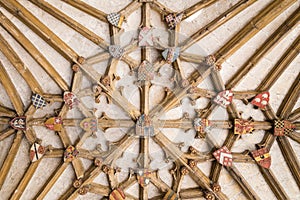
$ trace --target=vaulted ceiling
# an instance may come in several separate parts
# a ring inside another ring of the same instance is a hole
[[[127,0],[122,1],[114,0],[0,0],[0,199],[111,199],[265,199],[300,199],[300,131],[300,56],[300,0],[294,0]]]

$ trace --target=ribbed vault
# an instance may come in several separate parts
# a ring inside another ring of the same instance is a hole
[[[300,141],[300,69],[299,65],[300,35],[300,0],[189,0],[166,1],[154,0],[101,1],[87,0],[0,0],[0,199],[153,199],[300,199],[300,167],[299,163]]]

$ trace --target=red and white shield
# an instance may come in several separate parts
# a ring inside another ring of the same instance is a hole
[[[238,134],[240,135],[248,133],[252,133],[252,132],[254,129],[254,125],[252,121],[241,119],[235,119],[234,122],[234,134]]]
[[[221,164],[225,166],[232,166],[232,155],[231,153],[226,146],[223,146],[223,147],[215,151],[213,154],[217,161]]]
[[[31,146],[30,151],[30,158],[31,162],[35,162],[40,159],[42,158],[42,157],[45,153],[45,148],[39,144],[37,143],[35,143]]]
[[[252,104],[262,109],[264,109],[267,105],[269,101],[270,95],[270,93],[268,92],[263,92],[259,94],[251,101],[251,105]]]
[[[271,157],[269,153],[269,150],[266,148],[262,148],[251,152],[252,155],[256,162],[261,166],[268,169],[269,167],[270,169],[271,163]]]
[[[295,131],[296,126],[290,122],[286,120],[275,120],[274,135],[277,136],[282,136],[287,135]]]
[[[70,110],[77,106],[78,106],[79,102],[78,97],[77,99],[76,95],[71,92],[65,92],[64,95],[64,101],[66,105],[67,105]]]
[[[141,29],[139,35],[139,46],[153,46],[153,29],[149,27],[144,27],[142,28]]]
[[[62,121],[61,117],[54,117],[50,118],[45,122],[45,126],[49,129],[55,131],[61,131],[62,127]]]
[[[233,98],[233,94],[231,90],[227,90],[223,91],[219,93],[218,94],[214,99],[213,101],[219,105],[225,108],[232,102]]]
[[[22,117],[17,117],[13,118],[10,122],[10,126],[14,129],[17,130],[26,130],[26,116],[20,116]]]

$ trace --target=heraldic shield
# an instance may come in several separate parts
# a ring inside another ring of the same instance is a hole
[[[154,69],[150,62],[149,62],[146,60],[144,60],[140,65],[138,69],[138,80],[141,81],[151,81],[154,77]]]
[[[74,149],[76,148],[74,147],[70,145],[71,146],[68,146],[64,153],[64,162],[69,162],[73,161],[74,158],[77,157],[78,153],[79,153],[78,150]]]
[[[221,164],[225,166],[232,166],[232,155],[231,153],[226,146],[223,146],[223,147],[215,151],[213,154],[217,161]]]
[[[79,103],[79,101],[75,94],[74,94],[71,92],[65,92],[64,95],[64,101],[66,105],[67,105],[70,110],[77,106]]]
[[[219,105],[225,108],[232,102],[233,98],[233,94],[231,90],[227,90],[223,91],[219,93],[218,94],[214,99],[213,101]]]
[[[268,92],[263,92],[261,93],[256,96],[255,97],[251,102],[251,104],[254,104],[252,105],[259,107],[257,108],[264,109],[267,105],[269,101],[270,95],[270,93]]]
[[[282,136],[287,135],[295,131],[296,126],[290,122],[286,120],[275,120],[274,135],[277,136]]]
[[[26,130],[26,116],[20,116],[22,117],[17,117],[13,118],[10,122],[10,126],[14,129],[17,130]]]
[[[174,47],[166,49],[162,52],[163,59],[164,58],[168,64],[170,64],[176,60],[179,56],[180,52],[180,48],[178,47]]]
[[[123,56],[125,50],[119,45],[110,45],[108,48],[110,55],[114,58],[119,58]]]
[[[238,134],[240,135],[250,133],[252,133],[254,129],[254,125],[252,121],[241,119],[235,119],[234,122],[234,134]]]
[[[93,118],[87,118],[85,119],[80,122],[80,126],[84,131],[89,132],[93,132],[91,133],[97,132],[97,119]]]
[[[154,127],[153,127],[151,119],[146,115],[144,115],[144,114],[140,116],[136,123],[136,135],[138,136],[145,137],[149,137],[154,136]]]
[[[33,94],[31,98],[32,103],[35,108],[38,109],[46,106],[47,104],[46,100],[41,95],[37,94]]]
[[[61,117],[54,117],[50,118],[45,122],[45,126],[49,129],[55,131],[61,131],[62,127],[62,121]]]
[[[266,148],[262,148],[251,152],[252,155],[257,163],[261,166],[268,169],[269,167],[270,169],[271,163],[271,157],[269,153],[269,150]]]
[[[107,19],[110,24],[116,27],[121,28],[122,24],[124,20],[124,16],[120,15],[122,14],[116,13],[111,13],[107,15]]]
[[[138,183],[142,186],[140,187],[144,187],[150,183],[151,175],[151,171],[150,171],[147,169],[142,169],[138,171],[137,174]]]
[[[30,158],[31,162],[35,162],[42,158],[42,157],[45,153],[45,148],[39,144],[37,143],[33,143],[33,144],[30,149]]]
[[[177,195],[174,191],[170,190],[168,190],[168,191],[163,198],[163,200],[178,200],[178,196]]]
[[[109,200],[125,200],[126,197],[122,189],[118,188],[114,190],[110,193],[109,198]]]
[[[183,13],[177,13],[179,14],[173,13],[171,13],[165,17],[165,20],[169,28],[170,30],[171,28],[171,30],[175,28],[177,24],[181,22],[183,15]]]
[[[153,46],[153,28],[148,27],[144,27],[142,28],[141,29],[139,35],[139,46]]]
[[[204,133],[206,132],[209,127],[210,129],[211,123],[209,120],[200,118],[195,118],[193,123],[194,127],[194,128],[197,132]]]

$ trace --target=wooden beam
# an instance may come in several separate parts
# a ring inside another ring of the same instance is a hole
[[[11,80],[6,70],[0,60],[0,81],[2,84],[16,111],[19,116],[22,116],[24,113],[24,106],[19,94],[15,86]]]
[[[275,30],[272,34],[248,60],[239,69],[230,79],[226,84],[226,88],[232,88],[238,84],[243,78],[263,57],[265,55],[270,51],[290,32],[295,25],[299,24],[300,20],[300,8],[298,8],[287,20],[282,23],[280,27]]]
[[[101,185],[102,184],[95,183],[91,183],[90,186],[90,190],[89,192],[96,194],[98,194],[102,196],[109,196],[110,192],[111,191],[109,187]]]
[[[291,113],[288,117],[288,120],[293,121],[295,121],[299,119],[300,117],[300,107],[298,108]]]
[[[10,62],[24,79],[34,93],[44,94],[43,90],[38,82],[27,67],[24,64],[20,58],[9,44],[0,33],[0,50],[7,58]]]
[[[277,116],[280,116],[280,118],[284,119],[288,117],[299,98],[300,92],[300,73],[299,73],[289,90],[282,102],[277,112]]]
[[[200,29],[191,36],[180,45],[181,47],[181,51],[183,51],[187,49],[194,44],[219,27],[223,24],[225,23],[247,8],[252,4],[256,2],[258,0],[240,0],[240,1],[216,18],[202,28]]]
[[[203,8],[207,7],[214,3],[218,1],[219,0],[201,0],[201,1],[184,10],[183,13],[184,13],[183,20],[189,17],[199,11]]]
[[[37,161],[30,164],[30,165],[27,169],[25,174],[23,176],[17,187],[14,191],[14,192],[10,198],[10,200],[19,200],[21,197],[28,184],[33,176],[36,170],[39,165],[39,164],[42,159],[41,159]]]
[[[253,189],[238,170],[235,166],[231,166],[233,167],[226,167],[226,169],[231,176],[238,184],[242,190],[245,196],[250,200],[258,200],[260,199],[256,193]]]
[[[15,111],[11,110],[11,109],[4,106],[0,105],[0,115],[3,117],[11,117],[11,118],[16,116],[16,115]]]
[[[277,137],[277,141],[282,153],[283,157],[284,157],[287,164],[298,186],[300,189],[300,167],[298,159],[290,143],[287,138],[288,137]]]
[[[37,6],[45,11],[49,14],[58,19],[62,22],[69,26],[71,28],[79,33],[91,41],[98,45],[104,49],[108,49],[106,48],[110,45],[106,42],[100,37],[93,32],[91,31],[81,24],[77,22],[70,17],[65,14],[61,11],[45,1],[46,0],[29,0]]]
[[[22,135],[23,137],[22,131],[18,131],[12,144],[10,149],[8,153],[0,170],[0,189],[2,188],[5,181],[13,163],[20,147],[20,146],[22,139]]]
[[[63,162],[65,163],[60,164],[55,171],[54,171],[46,182],[41,189],[37,194],[35,198],[37,200],[43,200],[47,194],[56,182],[61,175],[65,170],[69,164],[68,162]]]
[[[105,13],[93,7],[86,3],[81,0],[60,0],[70,5],[79,10],[80,10],[85,13],[90,15],[104,22],[108,22]]]
[[[284,1],[273,1],[269,4],[256,16],[235,35],[221,48],[213,55],[215,55],[217,60],[217,64],[221,64],[232,55],[242,46],[261,30],[271,22],[278,16],[294,3],[297,1],[295,0],[286,0]]]
[[[68,85],[60,75],[44,56],[30,41],[11,21],[0,12],[0,22],[2,27],[7,30],[24,49],[31,55],[34,59],[57,84],[60,87],[64,90],[68,90]],[[24,76],[29,73],[21,60],[17,55],[18,54],[14,54],[6,57],[10,58],[11,62],[15,65],[16,69],[20,69],[22,73],[20,74]],[[46,35],[43,39],[51,44],[51,37],[56,37],[51,34],[55,34],[48,30],[48,35]],[[33,82],[36,79],[32,79],[31,84],[35,84],[33,86],[37,87],[39,83]],[[59,45],[61,41],[62,42],[59,38],[57,45]],[[23,20],[28,20],[29,20],[30,22],[30,17]],[[38,33],[38,30],[32,29],[37,33]],[[39,22],[37,25],[38,26],[42,23]],[[29,82],[30,78],[28,74],[28,80]],[[43,28],[44,24],[40,26]],[[28,16],[32,16],[31,14]],[[64,46],[62,43],[62,47]],[[12,50],[11,53],[13,52]]]
[[[53,48],[57,51],[68,60],[70,61],[77,62],[77,61],[79,57],[76,52],[72,49],[64,42],[54,33],[31,13],[24,7],[21,4],[14,0],[13,1],[9,0],[2,0],[0,3],[2,5],[25,24],[33,31],[38,35]]]
[[[269,72],[266,76],[266,77],[260,84],[256,89],[256,90],[260,91],[264,91],[269,90],[276,81],[282,74],[284,71],[295,58],[296,58],[300,51],[300,36],[298,36],[291,45],[280,58],[275,65]]]
[[[259,168],[261,172],[267,183],[275,195],[278,200],[285,200],[289,199],[286,193],[279,183],[278,181],[270,169],[262,168],[264,167],[259,166]]]
[[[0,132],[0,141],[1,141],[8,137],[16,132],[15,130],[11,128],[8,128]]]

